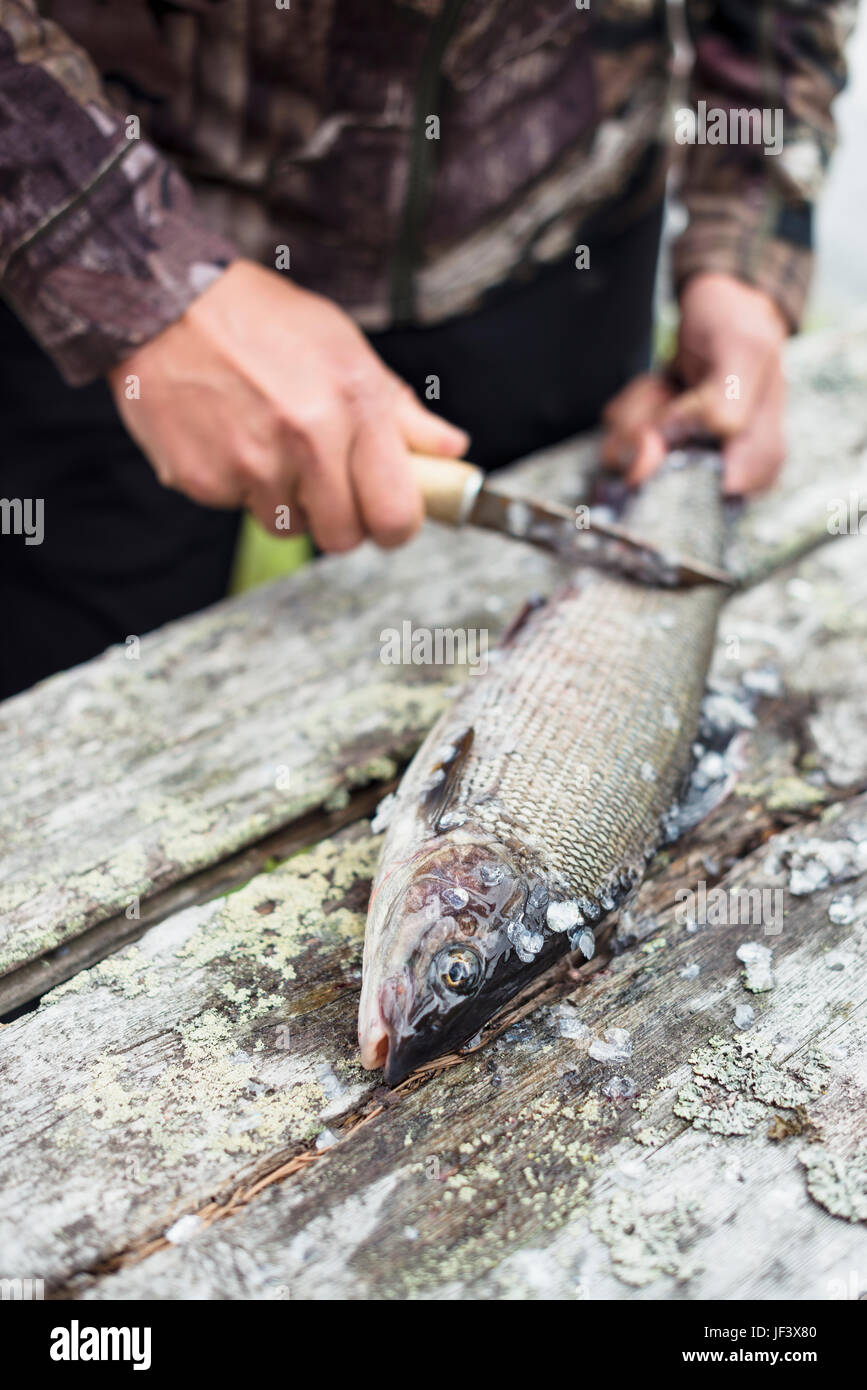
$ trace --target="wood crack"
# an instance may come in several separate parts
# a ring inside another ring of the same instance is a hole
[[[271,860],[282,861],[326,839],[347,826],[372,814],[378,802],[398,784],[396,780],[365,787],[351,794],[346,806],[334,811],[317,810],[272,833],[233,856],[177,882],[142,902],[139,919],[130,920],[122,913],[106,918],[72,940],[69,944],[39,956],[0,978],[0,1026],[37,1007],[44,993],[141,938],[144,933],[178,911],[203,904],[236,889],[267,868]]]
[[[614,959],[626,956],[625,975],[636,976],[647,964],[637,950],[617,944],[619,913],[615,913],[598,936],[596,955],[587,962],[580,951],[563,958],[551,970],[534,980],[485,1025],[472,1045],[420,1066],[394,1090],[374,1085],[357,1103],[330,1121],[341,1137],[337,1145],[317,1151],[314,1140],[279,1151],[254,1167],[240,1181],[236,1179],[222,1187],[204,1205],[177,1211],[173,1219],[188,1215],[197,1216],[204,1228],[239,1214],[262,1194],[276,1185],[297,1179],[311,1166],[325,1163],[364,1128],[445,1072],[462,1065],[540,1007],[555,1004],[610,966]],[[164,1233],[144,1236],[135,1243],[75,1272],[66,1282],[50,1290],[48,1297],[57,1300],[76,1298],[84,1285],[139,1263],[172,1246]],[[776,834],[809,827],[818,817],[811,809],[794,822],[784,817],[761,837],[760,845]],[[724,879],[735,865],[745,862],[759,845],[740,843],[728,869],[720,877]],[[691,1127],[686,1121],[655,1152],[677,1140]],[[782,1061],[789,1062],[805,1050],[804,1043],[784,1054]],[[672,911],[674,898],[655,906],[654,915]],[[633,948],[665,932],[664,922],[648,937],[632,942]],[[852,788],[834,798],[838,801],[852,799],[864,788]],[[694,830],[682,841],[685,855],[696,834]]]

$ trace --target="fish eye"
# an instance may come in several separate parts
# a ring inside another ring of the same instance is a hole
[[[435,979],[443,987],[453,993],[467,995],[474,993],[481,981],[482,970],[481,963],[475,952],[463,945],[453,945],[440,950],[433,959],[432,968]]]

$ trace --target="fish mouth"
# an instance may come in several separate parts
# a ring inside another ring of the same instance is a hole
[[[380,1070],[386,1067],[390,1046],[388,1034],[383,1023],[379,1028],[374,1024],[368,1028],[364,1034],[359,1036],[361,1066],[368,1070]]]
[[[471,1018],[459,1018],[451,1029],[444,1029],[432,1044],[430,1027],[414,1016],[413,1007],[414,991],[410,974],[406,971],[400,975],[388,977],[380,988],[374,1007],[368,1008],[365,1022],[358,1032],[362,1065],[369,1070],[382,1069],[384,1084],[390,1088],[396,1086],[420,1066],[465,1041],[476,1031],[477,1026]]]
[[[383,1076],[384,1084],[389,1088],[393,1088],[401,1083],[415,1068],[417,1064],[415,1060],[395,1048],[389,1047],[383,1070]]]
[[[362,1066],[369,1070],[382,1070],[384,1084],[390,1088],[398,1084],[413,1070],[414,1063],[400,1054],[400,1050],[395,1044],[394,1035],[382,1019],[371,1024],[364,1036],[360,1041]]]
[[[390,1028],[387,1032],[387,1050],[384,1063],[384,1083],[390,1088],[397,1085],[418,1068],[452,1052],[473,1037],[479,1027],[479,1016],[462,1016],[453,1021],[451,1027],[438,1029],[433,1039],[429,1030],[424,1028],[409,1031],[396,1038]]]
[[[381,1012],[381,1024],[376,1033],[378,1065],[382,1066],[384,1084],[390,1088],[398,1085],[417,1069],[455,1050],[475,1035],[486,1012],[464,1007],[445,1020],[437,1008],[414,1014],[409,1007],[404,1014],[394,1007],[395,995],[387,992]],[[395,982],[387,980],[382,992]]]
[[[380,987],[375,1000],[369,1002],[359,1027],[360,1058],[363,1067],[369,1070],[384,1069],[386,1085],[395,1084],[390,1078],[393,1074],[400,1020],[409,1014],[413,995],[412,979],[408,970],[398,975],[388,977]],[[410,1067],[403,1072],[400,1079],[407,1073]]]

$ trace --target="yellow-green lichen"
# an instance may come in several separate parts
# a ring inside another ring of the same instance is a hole
[[[827,798],[826,793],[797,775],[775,777],[769,780],[761,780],[740,786],[737,791],[742,799],[760,801],[770,812],[795,812],[808,810],[825,802]]]
[[[135,1154],[144,1147],[157,1166],[175,1165],[198,1154],[258,1154],[297,1141],[312,1128],[326,1099],[320,1083],[312,1078],[288,1086],[264,1087],[256,1075],[261,1062],[239,1051],[238,1038],[231,1020],[212,1009],[177,1027],[181,1054],[165,1062],[157,1074],[136,1075],[126,1054],[102,1054],[91,1063],[89,1084],[58,1098],[56,1105],[68,1117],[54,1131],[57,1147],[75,1150],[80,1146],[83,1118],[95,1130],[122,1133],[126,1154]]]
[[[828,1148],[815,1145],[802,1152],[798,1157],[806,1170],[806,1184],[810,1196],[831,1214],[850,1222],[867,1221],[867,1143],[862,1143],[855,1153],[848,1157],[831,1152]]]
[[[224,900],[222,906],[193,933],[178,952],[180,957],[204,966],[222,956],[237,961],[253,961],[287,982],[295,978],[295,962],[310,943],[359,945],[364,933],[364,912],[357,907],[350,908],[340,905],[359,881],[373,877],[379,850],[375,840],[366,837],[340,843],[325,841],[265,876],[259,876]]]
[[[683,1282],[699,1272],[701,1268],[689,1252],[700,1233],[700,1203],[695,1199],[682,1193],[666,1194],[664,1205],[647,1202],[636,1192],[620,1190],[590,1216],[590,1227],[608,1246],[614,1273],[623,1283],[636,1288],[644,1287],[665,1274]]]
[[[47,1002],[53,1002],[67,995],[87,991],[95,985],[104,984],[115,989],[124,999],[132,999],[144,995],[155,998],[160,995],[162,978],[158,969],[143,956],[139,947],[132,945],[98,963],[55,988],[47,997]]]
[[[673,1108],[675,1114],[687,1120],[697,1129],[730,1136],[747,1134],[762,1120],[768,1118],[773,1107],[794,1108],[821,1094],[827,1075],[827,1065],[820,1052],[811,1052],[801,1059],[779,1064],[772,1061],[773,1046],[757,1040],[714,1038],[688,1058],[694,1075],[679,1091]]]

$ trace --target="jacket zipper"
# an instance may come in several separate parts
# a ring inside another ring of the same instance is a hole
[[[465,0],[446,0],[434,21],[417,80],[410,148],[410,158],[407,187],[398,238],[393,259],[391,285],[392,321],[395,327],[413,322],[415,303],[414,279],[419,256],[421,228],[427,205],[435,159],[435,141],[428,140],[426,133],[427,117],[435,114],[440,85],[442,60]]]

